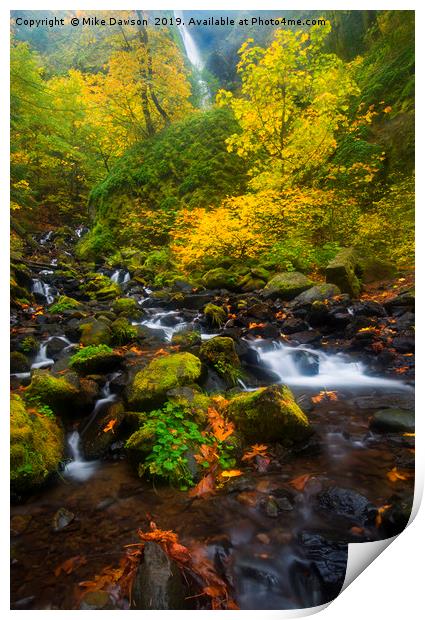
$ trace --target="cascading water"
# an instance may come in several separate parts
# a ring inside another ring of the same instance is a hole
[[[39,243],[41,244],[39,245],[44,245],[49,242],[52,236],[54,231],[52,230],[50,231],[49,231],[41,237]]]
[[[121,285],[125,284],[130,281],[131,277],[129,272],[126,270],[122,269],[118,269],[112,274],[111,279],[111,281],[119,285]]]
[[[395,380],[367,375],[362,363],[353,361],[343,354],[330,354],[303,346],[297,347],[290,347],[280,343],[274,343],[274,348],[262,351],[263,340],[254,341],[249,343],[258,353],[261,361],[278,375],[281,382],[290,386],[309,387],[327,389],[345,386],[350,387],[379,387],[400,390],[412,389],[408,386]],[[295,355],[301,351],[319,361],[316,374],[306,374],[296,361]]]
[[[161,330],[164,332],[164,335],[167,342],[170,342],[174,333],[180,331],[184,330],[188,325],[184,320],[179,318],[177,311],[169,311],[165,312],[155,313],[151,318],[144,320],[140,323],[133,323],[136,324],[140,324],[152,329]],[[170,317],[175,315],[176,319],[176,324],[172,325],[173,326],[167,325],[164,321],[165,317]]]
[[[53,339],[58,339],[64,341],[66,345],[65,349],[73,344],[64,336],[50,336],[46,341],[41,344],[38,352],[34,361],[31,366],[31,369],[37,369],[49,367],[54,364],[54,360],[47,356],[47,347],[49,342]]]
[[[32,279],[32,292],[36,294],[45,298],[47,304],[50,305],[54,300],[54,295],[52,294],[52,290],[49,284],[46,283],[40,279]]]
[[[67,441],[70,454],[72,461],[67,464],[65,468],[64,475],[78,481],[85,481],[90,478],[96,469],[98,464],[98,461],[86,461],[82,454],[80,446],[80,436],[77,431],[73,431],[69,436]]]
[[[207,107],[210,101],[210,92],[207,83],[202,79],[201,74],[204,68],[204,64],[198,48],[184,21],[183,11],[174,11],[175,18],[179,18],[183,21],[178,27],[186,53],[187,57],[194,68],[196,72],[200,95],[201,107]]]

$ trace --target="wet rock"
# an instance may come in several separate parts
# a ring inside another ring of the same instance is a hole
[[[80,601],[80,610],[111,610],[115,608],[108,592],[102,590],[87,592],[83,595]]]
[[[166,399],[166,395],[168,390],[195,382],[201,377],[201,360],[190,353],[186,352],[184,353],[177,353],[152,360],[145,368],[138,372],[134,378],[133,383],[128,390],[128,400],[130,405],[142,410],[146,407],[154,407],[162,404]]]
[[[306,321],[305,321],[300,318],[289,318],[283,321],[280,331],[286,335],[294,334],[295,333],[304,331],[308,329],[308,325]]]
[[[383,317],[388,316],[384,306],[375,301],[364,301],[352,303],[351,310],[354,316],[379,317]]]
[[[127,373],[119,373],[111,377],[110,384],[110,388],[112,393],[121,394],[125,388],[129,381]]]
[[[70,366],[82,374],[93,374],[111,371],[116,368],[121,364],[123,359],[122,355],[114,351],[106,345],[98,345],[90,348],[80,350],[71,360]]]
[[[313,376],[319,374],[319,357],[315,354],[301,349],[293,352],[292,357],[295,365],[300,373],[305,376]]]
[[[354,297],[358,296],[360,292],[360,283],[357,277],[356,272],[357,257],[354,248],[343,248],[326,267],[326,282],[334,284],[338,286],[342,292]]]
[[[17,514],[12,517],[10,525],[11,527],[11,532],[12,536],[16,536],[21,534],[26,531],[32,519],[32,516],[28,514]]]
[[[393,496],[385,503],[389,506],[381,515],[382,520],[380,528],[389,537],[397,535],[403,531],[407,525],[411,514],[413,502],[413,496],[401,497]]]
[[[111,341],[111,331],[108,324],[103,320],[84,319],[80,324],[80,328],[81,336],[80,340],[83,346],[104,344],[109,345]]]
[[[211,301],[214,297],[214,293],[207,292],[205,293],[186,295],[184,298],[178,305],[178,307],[183,307],[186,309],[199,310]]]
[[[235,422],[236,427],[247,441],[254,442],[264,442],[277,441],[285,443],[304,440],[312,433],[308,419],[296,403],[291,391],[285,386],[277,385],[266,388],[261,388],[253,392],[243,393],[233,398],[230,402],[228,412],[229,418]]]
[[[276,275],[268,282],[264,288],[263,293],[264,296],[270,298],[280,298],[284,300],[290,300],[295,298],[296,296],[310,288],[314,283],[302,273],[296,272],[288,272],[286,273],[281,273]]]
[[[181,574],[178,565],[168,557],[159,545],[153,541],[145,543],[143,559],[135,577],[133,588],[133,608],[137,609],[168,610],[185,609],[184,590]]]
[[[336,295],[340,295],[341,291],[335,284],[327,283],[321,283],[323,284],[316,285],[310,288],[299,295],[293,300],[294,305],[298,305],[311,304],[316,301],[324,301],[330,299]]]
[[[81,439],[84,455],[89,459],[94,459],[105,455],[113,442],[116,441],[120,427],[125,417],[124,408],[122,403],[116,402],[105,403],[105,407],[99,410],[98,414],[90,420],[88,424],[83,421],[83,429],[81,433]],[[109,425],[111,426],[110,430],[105,431]]]
[[[258,302],[250,306],[248,312],[250,317],[253,317],[254,319],[258,319],[262,321],[267,321],[273,318],[273,313],[270,306],[266,303],[262,302]]]
[[[226,383],[229,387],[235,384],[239,373],[240,361],[235,349],[235,345],[233,339],[226,337],[217,336],[203,342],[200,348],[199,353],[200,359],[214,368],[214,369]]]
[[[370,429],[383,432],[414,432],[415,428],[415,418],[414,411],[405,410],[397,408],[389,408],[380,410],[374,413],[370,421]]]
[[[190,330],[189,329],[176,332],[173,334],[171,342],[172,345],[178,345],[180,348],[180,350],[186,350],[198,345],[200,345],[202,341],[201,335],[200,331]]]
[[[312,330],[308,330],[291,334],[290,339],[291,342],[295,342],[299,344],[308,344],[316,342],[321,339],[321,334],[316,330],[310,329]]]
[[[393,338],[392,345],[396,350],[397,352],[404,353],[409,353],[415,351],[415,338],[413,334],[411,335],[403,335],[397,336]]]
[[[318,505],[320,509],[326,512],[330,512],[340,517],[347,519],[351,522],[361,526],[370,525],[374,523],[377,513],[377,509],[366,497],[351,489],[333,487],[323,492],[318,495]]]
[[[54,337],[50,339],[46,346],[46,354],[48,358],[56,359],[63,349],[67,347],[69,343],[62,339],[63,338]]]
[[[10,354],[10,373],[24,373],[30,371],[30,365],[28,360],[26,356],[22,353],[15,351]]]
[[[299,537],[299,541],[306,559],[317,572],[323,587],[326,600],[331,600],[338,595],[344,582],[348,557],[348,544],[326,539],[324,536],[316,533],[303,532]]]
[[[67,527],[71,523],[74,521],[75,517],[74,513],[62,507],[55,514],[52,521],[53,530],[56,532],[60,531]]]

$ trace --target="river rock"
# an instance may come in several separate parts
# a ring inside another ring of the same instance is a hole
[[[128,391],[128,401],[131,406],[142,410],[145,408],[153,408],[164,403],[166,399],[168,390],[195,382],[201,377],[201,360],[188,352],[176,353],[152,360],[146,367],[137,373]]]
[[[292,352],[292,358],[296,367],[301,374],[305,376],[313,376],[319,374],[319,356],[313,353],[300,349]]]
[[[15,351],[10,354],[10,373],[24,373],[30,371],[30,365],[28,360],[26,356],[22,353]]]
[[[320,510],[333,513],[338,516],[348,519],[352,523],[362,526],[371,525],[373,524],[377,515],[377,509],[367,498],[354,490],[337,487],[333,487],[323,492],[318,495],[318,505]]]
[[[12,394],[10,402],[10,474],[12,490],[17,493],[26,492],[44,483],[58,468],[64,454],[64,438],[62,429],[55,419],[41,414],[35,415],[27,409],[23,400],[17,394]]]
[[[47,405],[58,415],[71,410],[75,409],[75,403],[79,396],[79,388],[69,382],[65,378],[53,376],[48,370],[35,370],[32,376],[31,384],[26,388],[25,392],[28,396],[38,400],[42,404]]]
[[[295,298],[296,296],[310,288],[314,283],[302,273],[296,272],[277,273],[264,287],[263,293],[266,297],[275,298],[280,298],[284,300],[290,300]]]
[[[115,352],[106,345],[99,345],[84,349],[80,349],[80,352],[86,354],[83,356],[79,356],[79,352],[71,358],[70,366],[82,374],[96,374],[110,371],[117,368],[123,362],[123,356],[119,353]]]
[[[233,338],[217,336],[203,342],[200,348],[199,354],[201,359],[212,366],[225,381],[230,385],[235,384],[240,365],[240,361],[235,349]]]
[[[46,346],[46,353],[47,357],[52,359],[56,359],[61,352],[69,345],[64,339],[57,337],[52,337],[48,342]]]
[[[87,459],[94,459],[102,457],[107,453],[109,448],[116,440],[121,425],[125,417],[124,406],[119,402],[105,403],[105,407],[99,410],[98,414],[93,418],[86,425],[84,420],[83,425],[84,429],[81,433],[81,440],[84,454]],[[108,425],[112,425],[109,431],[104,429],[108,429]]]
[[[326,282],[337,285],[342,292],[354,297],[358,296],[360,292],[360,282],[356,274],[356,267],[358,259],[355,250],[352,248],[343,248],[326,267]]]
[[[160,610],[176,610],[185,608],[184,587],[180,571],[178,565],[174,561],[170,559],[158,544],[154,542],[147,542],[144,547],[143,558],[141,563],[137,571],[133,586],[133,608],[137,609]]]
[[[174,333],[171,341],[172,345],[178,345],[180,348],[180,350],[186,350],[201,344],[202,340],[200,331],[197,331],[188,329],[180,331]]]
[[[341,294],[340,289],[335,284],[327,283],[321,283],[321,284],[313,286],[296,297],[295,298],[292,303],[295,305],[311,304],[316,301],[324,301],[330,299],[335,296]]]
[[[342,587],[345,577],[348,558],[348,544],[336,541],[332,541],[317,533],[304,532],[300,534],[298,539],[306,559],[314,566],[322,582],[322,586],[326,594],[326,600],[332,600],[338,595]]]
[[[248,442],[254,443],[263,442],[267,443],[276,441],[286,443],[296,442],[307,438],[312,433],[308,419],[295,401],[292,393],[287,386],[275,385],[235,396],[229,403],[228,414],[230,419],[234,421],[237,429]]]
[[[374,413],[370,421],[370,429],[383,432],[415,432],[415,418],[414,411],[405,410],[397,408],[389,408],[387,409],[382,409]]]
[[[236,279],[234,274],[230,272],[223,268],[219,267],[206,272],[202,278],[202,282],[206,289],[224,289],[231,290],[235,289],[236,285]]]
[[[67,527],[75,518],[75,514],[63,507],[62,506],[55,514],[52,522],[53,530],[56,532],[60,531]]]
[[[95,319],[96,320],[89,320],[85,319],[80,324],[80,328],[81,336],[80,340],[83,346],[104,344],[108,345],[111,341],[111,332],[108,324],[104,321]]]

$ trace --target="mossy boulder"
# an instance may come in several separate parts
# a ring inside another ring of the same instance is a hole
[[[387,432],[404,432],[411,433],[415,431],[415,416],[414,411],[405,410],[396,408],[389,408],[380,410],[374,413],[370,421],[370,426],[374,431]]]
[[[229,417],[235,424],[236,428],[242,435],[247,442],[255,443],[262,442],[277,442],[288,444],[305,439],[311,432],[310,425],[308,419],[296,402],[290,389],[283,385],[274,385],[251,392],[243,393],[234,397],[229,403],[228,412]]]
[[[343,293],[346,293],[353,297],[359,296],[361,285],[356,273],[356,267],[358,263],[358,257],[354,248],[343,248],[327,266],[326,269],[326,282],[337,285]]]
[[[211,303],[208,303],[204,308],[203,312],[209,323],[213,326],[220,327],[227,319],[227,315],[225,310],[221,307]]]
[[[300,294],[294,299],[294,303],[302,305],[303,304],[312,304],[315,302],[322,302],[332,298],[333,297],[342,294],[340,290],[335,284],[327,283],[321,283],[310,288]]]
[[[111,340],[112,344],[120,346],[120,345],[124,345],[136,339],[138,335],[138,329],[129,322],[127,318],[123,317],[120,317],[113,322],[110,327],[111,331]]]
[[[197,346],[201,344],[202,340],[200,332],[193,330],[184,330],[179,332],[175,332],[172,337],[171,344],[174,345],[178,345],[182,350],[190,348]]]
[[[168,400],[180,406],[184,407],[188,417],[193,418],[195,422],[201,425],[205,425],[207,421],[208,408],[211,404],[211,400],[209,396],[203,393],[195,387],[189,386],[182,386],[184,387],[175,388],[167,392],[167,396]]]
[[[110,371],[117,367],[122,361],[122,355],[114,351],[113,349],[106,345],[93,345],[91,346],[83,347],[72,356],[70,360],[70,366],[82,374],[96,374]]]
[[[385,260],[374,257],[361,257],[357,263],[357,269],[359,272],[364,283],[369,283],[393,278],[397,276],[397,268],[395,264]]]
[[[223,268],[219,267],[219,268],[212,269],[205,273],[202,278],[202,282],[204,286],[208,289],[225,289],[232,290],[236,287],[236,282],[235,275],[227,270]]]
[[[140,371],[135,375],[133,383],[128,392],[128,400],[131,406],[136,408],[147,409],[163,404],[167,398],[167,392],[168,390],[195,382],[201,377],[201,361],[195,356],[187,352],[182,352],[169,355],[152,360],[147,367]]]
[[[53,314],[59,314],[64,312],[68,310],[73,310],[81,308],[82,304],[74,298],[69,297],[65,295],[61,295],[49,308],[49,312]]]
[[[60,462],[63,458],[64,438],[62,429],[54,417],[44,415],[35,409],[27,409],[22,399],[14,393],[11,397],[10,418],[10,427],[11,435],[10,456],[11,460],[10,473],[12,490],[19,493],[29,491],[45,482],[51,474],[57,470]]]
[[[86,320],[80,324],[80,332],[81,334],[80,341],[84,346],[105,344],[106,345],[110,344],[112,337],[111,331],[108,323],[103,320],[96,319],[92,320]]]
[[[291,300],[301,293],[313,286],[315,284],[306,276],[299,272],[286,272],[277,274],[268,282],[264,288],[264,292],[267,297],[280,298],[284,300]]]
[[[30,366],[28,359],[24,354],[17,351],[10,353],[10,373],[22,373],[29,372]]]
[[[57,414],[61,414],[68,411],[73,408],[79,395],[79,391],[77,387],[69,382],[64,378],[55,377],[46,370],[35,370],[30,384],[25,390],[25,395],[29,398],[48,406]]]
[[[141,309],[137,302],[134,298],[128,297],[124,297],[115,300],[112,305],[112,309],[115,314],[129,318],[136,319],[140,317],[142,313]]]
[[[203,342],[200,349],[200,358],[214,368],[218,374],[226,380],[229,385],[235,385],[240,373],[240,361],[235,349],[235,345],[233,339],[229,337],[224,337],[218,336]]]

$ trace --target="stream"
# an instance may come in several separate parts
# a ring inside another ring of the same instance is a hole
[[[411,385],[401,379],[370,374],[367,364],[344,352],[326,351],[318,347],[261,337],[240,339],[247,356],[270,377],[262,380],[249,372],[238,383],[243,391],[274,383],[288,384],[315,430],[310,441],[290,455],[277,450],[268,467],[243,467],[243,475],[229,480],[221,491],[207,499],[191,499],[186,492],[141,480],[118,448],[109,458],[89,460],[84,455],[83,440],[89,426],[112,403],[121,402],[116,386],[120,372],[107,374],[94,406],[82,420],[69,421],[66,438],[68,459],[56,480],[12,508],[12,609],[73,609],[77,604],[78,582],[91,579],[107,565],[117,565],[123,553],[123,546],[136,541],[136,529],[147,530],[152,519],[163,530],[175,530],[185,546],[205,549],[217,570],[226,580],[240,609],[292,609],[319,605],[337,596],[344,580],[348,541],[376,540],[391,535],[399,522],[388,521],[387,529],[377,527],[377,507],[410,505],[413,481],[411,475],[395,482],[387,475],[392,469],[412,470],[414,437],[400,433],[378,433],[370,428],[370,418],[377,409],[395,407],[413,410],[414,392]],[[110,272],[111,280],[121,286],[124,295],[133,296],[146,313],[132,324],[145,327],[157,342],[156,348],[169,347],[174,333],[189,328],[199,330],[204,341],[224,331],[206,326],[200,311],[189,308],[169,309],[157,306],[149,288],[133,293],[131,274],[124,268]],[[49,368],[76,346],[58,324],[48,332],[42,321],[40,345],[32,360],[31,369]],[[34,292],[44,297],[46,307],[52,303],[49,286],[39,274],[34,280]],[[75,572],[56,571],[64,561],[78,556],[84,560]],[[321,391],[334,390],[338,399],[313,403],[311,398]],[[59,510],[67,515],[66,527],[52,527]],[[28,381],[31,373],[14,373],[14,380]],[[49,342],[63,351],[49,357]],[[48,246],[50,238],[47,234],[39,243]],[[303,485],[292,483],[304,475]]]

